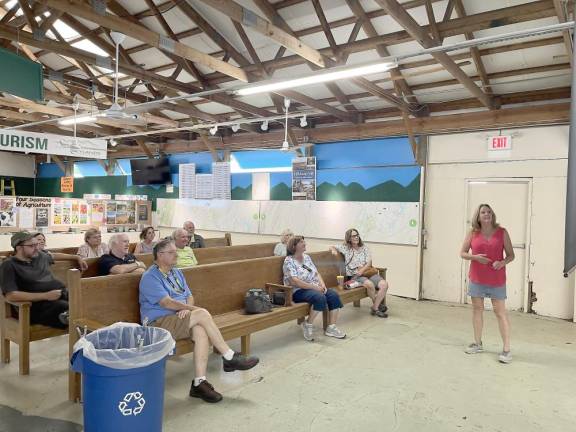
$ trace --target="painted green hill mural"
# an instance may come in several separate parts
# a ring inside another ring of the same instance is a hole
[[[234,200],[251,200],[252,198],[252,185],[249,186],[245,188],[239,187],[234,187],[231,191],[231,199]]]
[[[275,186],[270,189],[270,200],[284,200],[289,201],[292,199],[290,187],[287,184],[283,183],[279,183],[279,184]]]
[[[335,185],[324,182],[317,187],[317,199],[320,201],[342,201],[397,202],[418,202],[420,189],[420,174],[410,184],[405,187],[395,181],[391,180],[367,189],[358,183],[353,182],[346,186],[340,182]]]

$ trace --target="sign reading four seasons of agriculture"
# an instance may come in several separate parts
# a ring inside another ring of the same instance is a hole
[[[107,145],[106,140],[100,139],[90,139],[49,134],[37,133],[15,130],[5,130],[0,130],[0,150],[30,153],[37,153],[99,159],[107,159]]]
[[[292,200],[316,200],[316,157],[302,157],[292,159]]]

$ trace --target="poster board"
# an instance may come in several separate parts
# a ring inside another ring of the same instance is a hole
[[[292,201],[305,200],[316,200],[316,157],[301,157],[292,159]]]

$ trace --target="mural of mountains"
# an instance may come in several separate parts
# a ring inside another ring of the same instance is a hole
[[[252,198],[252,185],[250,185],[245,188],[239,187],[240,186],[234,187],[231,191],[231,199],[234,200],[251,200]]]
[[[292,200],[291,191],[290,186],[285,183],[280,183],[275,186],[271,187],[270,192],[270,200],[283,200],[288,201]]]
[[[395,181],[391,180],[372,187],[367,189],[358,183],[352,181],[349,185],[345,185],[339,182],[335,185],[324,182],[317,187],[317,199],[320,201],[350,201],[387,202],[418,202],[420,190],[420,174],[405,187]]]

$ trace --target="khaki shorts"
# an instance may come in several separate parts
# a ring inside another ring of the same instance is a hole
[[[170,332],[172,336],[175,340],[186,339],[192,339],[192,330],[189,325],[189,316],[184,319],[180,319],[176,314],[172,314],[160,318],[152,322],[151,325],[153,326],[162,328]]]

